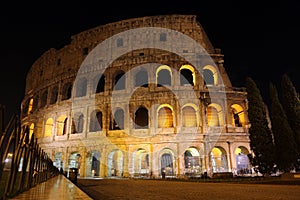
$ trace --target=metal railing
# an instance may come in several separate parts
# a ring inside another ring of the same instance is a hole
[[[54,166],[52,161],[44,151],[39,146],[34,136],[34,133],[30,134],[29,126],[25,126],[21,128],[19,115],[15,115],[10,120],[6,126],[4,126],[4,120],[0,120],[0,127],[6,127],[1,129],[0,130],[0,199],[2,200],[10,198],[19,194],[59,174],[58,169]],[[0,116],[4,117],[4,109],[0,104]]]

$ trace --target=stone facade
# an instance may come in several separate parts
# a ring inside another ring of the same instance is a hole
[[[250,151],[249,142],[246,93],[244,88],[236,88],[232,86],[223,64],[223,55],[219,49],[214,49],[195,15],[168,15],[164,16],[152,16],[130,19],[99,26],[70,37],[72,42],[59,49],[50,49],[35,61],[27,75],[26,82],[25,96],[22,102],[22,126],[28,125],[43,149],[53,160],[56,166],[67,172],[72,167],[79,168],[79,176],[98,176],[103,177],[118,176],[131,177],[149,176],[160,177],[163,173],[167,176],[201,176],[206,172],[210,175],[219,172],[241,171],[251,167],[246,156]],[[110,62],[94,53],[101,43],[112,41],[113,51],[109,48],[111,58],[120,51],[138,41],[147,41],[148,30],[153,27],[157,44],[164,44],[162,49],[149,47],[139,48],[129,47],[133,50],[128,51]],[[190,62],[188,58],[197,53],[193,45],[184,46],[181,40],[174,40],[174,36],[168,35],[176,30],[175,35],[191,37],[202,49],[202,54],[196,57],[194,62]],[[137,30],[142,27],[140,34],[131,34],[128,40],[121,34],[130,30]],[[108,40],[118,35],[116,40]],[[92,58],[93,62],[88,62]]]

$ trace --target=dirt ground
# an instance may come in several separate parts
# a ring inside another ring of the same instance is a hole
[[[162,199],[165,200],[189,200],[206,199],[213,200],[218,199],[227,200],[247,200],[249,199],[256,200],[260,199],[265,200],[300,200],[300,184],[276,184],[272,183],[258,184],[238,183],[216,182],[218,183],[208,182],[196,182],[161,180],[122,179],[78,179],[77,186],[95,200],[154,200]]]

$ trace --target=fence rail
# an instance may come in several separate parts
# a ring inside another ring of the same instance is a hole
[[[28,125],[21,128],[20,118],[19,115],[14,115],[5,127],[4,122],[4,107],[0,105],[0,176],[0,200],[5,200],[25,191],[36,185],[45,181],[59,174],[58,169],[54,166],[52,161],[44,151],[39,146],[37,140],[34,135],[34,133],[31,133]]]

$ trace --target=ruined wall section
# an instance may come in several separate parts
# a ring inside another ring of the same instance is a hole
[[[125,20],[104,25],[82,32],[71,37],[72,40],[70,44],[58,50],[52,48],[45,52],[33,65],[27,76],[25,93],[27,94],[32,90],[38,90],[47,85],[56,83],[64,79],[69,76],[74,76],[87,54],[102,41],[120,32],[140,27],[159,27],[168,28],[179,31],[193,38],[206,49],[207,52],[211,53],[215,53],[215,50],[205,33],[201,25],[196,20],[196,16],[192,15],[169,15],[165,16],[152,16]]]

